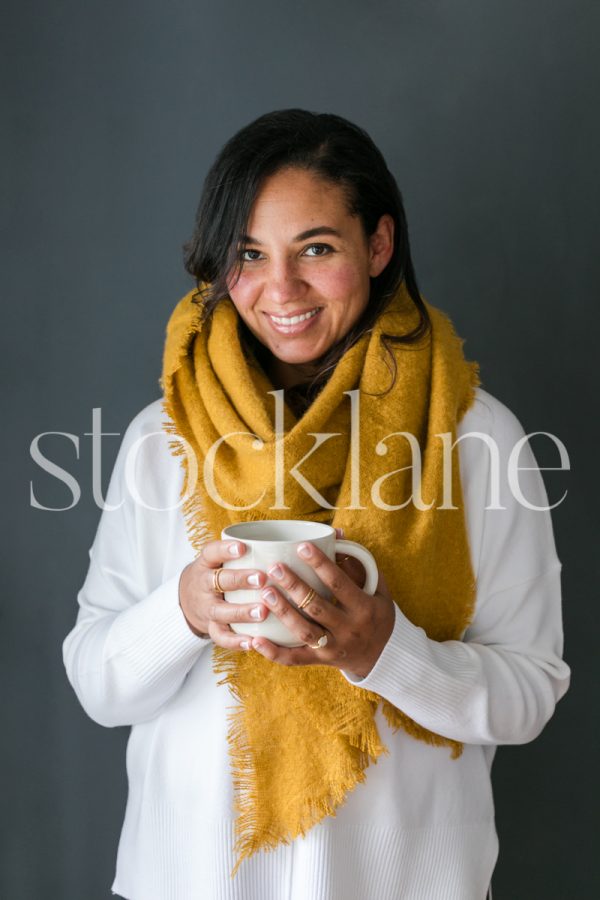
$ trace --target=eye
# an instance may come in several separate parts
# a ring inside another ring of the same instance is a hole
[[[240,252],[240,258],[242,262],[251,262],[256,261],[261,258],[261,252],[255,249],[245,249]]]
[[[304,251],[307,256],[319,257],[323,256],[328,255],[334,251],[330,245],[318,243],[309,245]]]

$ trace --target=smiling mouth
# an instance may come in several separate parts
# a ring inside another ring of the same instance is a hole
[[[276,316],[268,313],[266,314],[275,324],[286,327],[293,326],[313,318],[321,309],[321,307],[317,307],[304,313],[296,315],[290,317]]]

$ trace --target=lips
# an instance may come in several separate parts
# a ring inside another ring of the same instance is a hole
[[[310,310],[294,313],[288,316],[277,316],[267,313],[272,320],[278,324],[288,326],[297,324],[308,319],[309,318],[314,316],[321,309],[317,307]]]
[[[313,322],[318,316],[322,309],[321,307],[316,307],[311,309],[294,311],[291,315],[285,316],[276,316],[269,313],[264,313],[267,319],[276,332],[286,334],[296,334],[304,331],[311,326]]]

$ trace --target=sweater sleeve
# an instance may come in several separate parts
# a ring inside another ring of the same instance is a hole
[[[125,434],[113,471],[105,504],[90,554],[90,563],[85,581],[78,595],[79,610],[75,626],[63,642],[63,658],[69,680],[87,714],[98,723],[107,726],[132,725],[151,719],[177,691],[202,651],[212,641],[197,637],[188,627],[179,604],[179,577],[185,565],[193,559],[193,552],[188,545],[173,572],[165,572],[165,560],[173,535],[173,526],[179,506],[180,466],[169,454],[165,437],[157,433],[157,416],[148,414],[159,406],[154,403],[135,418]]]
[[[352,683],[381,695],[427,729],[467,744],[520,744],[532,740],[539,734],[569,686],[570,670],[562,660],[561,565],[556,554],[550,512],[530,509],[522,500],[539,507],[549,507],[545,486],[528,441],[524,444],[519,459],[521,497],[511,490],[507,472],[511,450],[524,434],[521,424],[503,404],[483,392],[493,419],[491,433],[499,452],[500,503],[504,508],[494,510],[489,486],[491,470],[488,447],[473,436],[465,439],[469,444],[460,457],[471,549],[477,578],[477,597],[474,617],[462,640],[439,642],[429,639],[423,629],[413,625],[396,606],[395,624],[389,640],[371,672],[363,680],[346,671],[342,674]]]

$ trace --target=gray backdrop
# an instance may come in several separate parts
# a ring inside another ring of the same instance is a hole
[[[468,356],[480,361],[484,387],[514,410],[528,432],[542,430],[559,435],[571,455],[571,473],[545,473],[551,503],[569,492],[554,514],[557,548],[563,564],[566,656],[573,668],[573,686],[542,736],[530,746],[500,749],[493,771],[501,854],[494,881],[494,900],[596,897],[594,824],[597,778],[592,752],[598,699],[591,695],[596,649],[597,519],[592,461],[597,433],[598,221],[598,3],[593,0],[487,0],[295,3],[267,2],[100,2],[5,2],[2,19],[5,98],[2,178],[4,190],[3,363],[5,372],[2,506],[7,510],[2,601],[2,858],[0,893],[11,900],[97,900],[108,898],[125,799],[124,752],[128,729],[103,729],[86,718],[65,679],[60,643],[72,626],[98,516],[90,481],[92,408],[102,407],[104,432],[121,433],[138,410],[157,397],[165,322],[176,300],[191,286],[181,266],[181,245],[189,233],[204,174],[219,147],[236,129],[267,110],[295,105],[344,115],[366,127],[383,150],[404,194],[418,275],[425,296],[452,316]],[[49,435],[40,446],[82,484],[82,499],[68,512],[46,512],[30,507],[30,481],[41,504],[60,507],[72,500],[68,489],[33,465],[28,449],[34,436],[51,430],[79,436],[79,459],[71,439]],[[119,442],[115,436],[103,438],[105,487]],[[533,439],[540,464],[558,465],[556,451]]]

